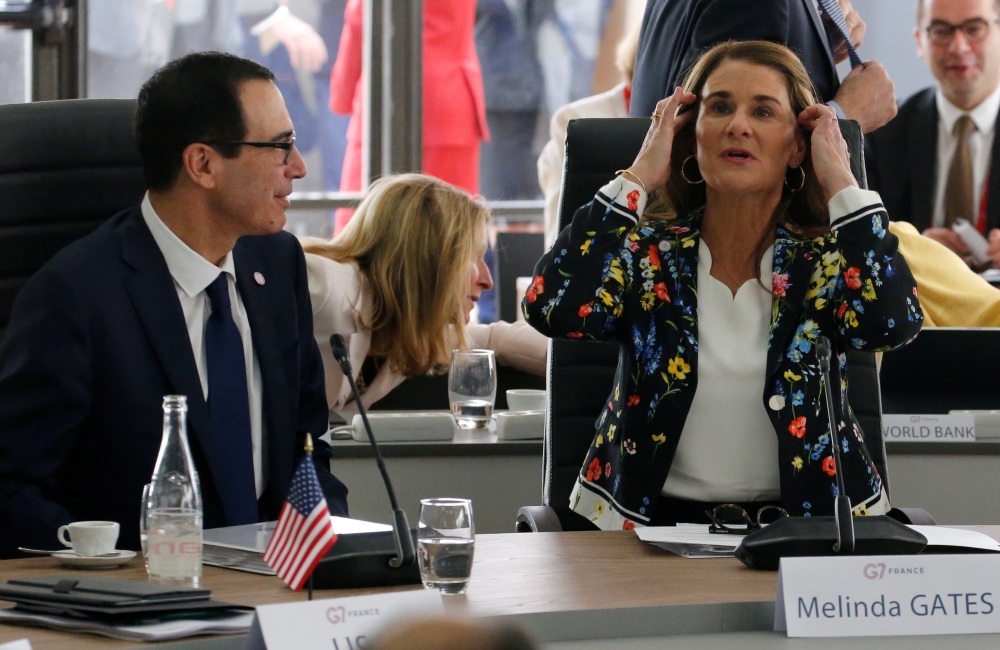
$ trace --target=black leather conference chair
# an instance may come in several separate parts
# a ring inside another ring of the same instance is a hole
[[[0,271],[0,336],[7,325],[15,297],[27,279],[61,248],[87,234],[112,215],[139,202],[143,195],[142,164],[134,138],[133,127],[136,102],[132,100],[65,100],[0,106]]]
[[[589,342],[558,339],[550,342],[548,377],[548,410],[543,451],[543,505],[522,507],[518,512],[515,527],[518,532],[540,532],[566,530],[595,530],[593,524],[568,508],[569,496],[594,434],[594,424],[607,399],[618,364],[619,346],[612,343]],[[649,125],[648,118],[575,119],[568,124],[562,198],[559,209],[561,227],[568,225],[577,209],[591,200],[599,188],[612,179],[616,170],[629,167],[639,150]],[[874,462],[889,489],[884,442],[882,438],[879,380],[874,353],[849,352],[847,373],[851,406],[863,430]],[[841,129],[850,150],[852,169],[861,187],[867,187],[863,153],[863,137],[856,121],[840,121]],[[916,523],[934,523],[925,512],[906,509],[904,517]]]
[[[516,279],[520,277],[531,276],[536,262],[544,252],[544,237],[543,233],[509,231],[497,233],[496,247],[492,272],[494,284],[494,293],[496,297],[497,313],[500,319],[509,322],[515,322],[520,307],[516,297]]]

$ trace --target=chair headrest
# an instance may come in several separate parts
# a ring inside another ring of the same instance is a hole
[[[0,131],[4,134],[0,141],[0,174],[91,167],[141,167],[142,163],[134,137],[136,100],[81,99],[6,105],[0,106]]]

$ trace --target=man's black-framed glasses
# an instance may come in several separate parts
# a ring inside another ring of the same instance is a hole
[[[755,520],[751,520],[750,516],[744,508],[736,504],[722,504],[717,506],[710,511],[706,510],[705,513],[711,521],[709,532],[715,534],[729,534],[746,535],[789,515],[785,509],[778,506],[769,505],[761,507],[758,511]]]
[[[284,154],[282,165],[287,165],[293,147],[294,147],[296,139],[294,133],[288,140],[273,142],[230,141],[207,141],[203,143],[212,146],[248,146],[256,148],[271,148],[283,150]]]
[[[936,45],[948,45],[952,43],[956,30],[962,31],[967,41],[972,42],[982,41],[988,34],[992,25],[1000,23],[1000,19],[989,21],[977,17],[965,21],[958,25],[954,25],[941,20],[934,20],[926,29],[929,40]]]

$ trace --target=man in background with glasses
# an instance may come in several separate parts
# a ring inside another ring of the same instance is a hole
[[[294,145],[294,127],[269,69],[226,53],[191,54],[160,69],[139,92],[135,133],[148,191],[140,205],[117,215],[52,258],[20,291],[0,346],[0,557],[15,556],[18,547],[57,548],[56,529],[77,520],[111,520],[121,523],[120,548],[137,549],[141,492],[151,476],[161,440],[162,396],[171,394],[188,396],[188,436],[202,491],[205,529],[276,519],[302,452],[306,431],[316,439],[327,429],[328,416],[322,363],[314,338],[305,262],[298,240],[283,231],[293,180],[306,175],[305,163]],[[329,447],[317,440],[316,469],[332,514],[347,516],[346,487],[329,472]]]
[[[925,61],[939,84],[915,94],[901,106],[895,119],[868,137],[866,156],[869,186],[879,192],[893,220],[908,221],[919,231],[955,252],[976,270],[1000,264],[1000,158],[995,131],[1000,102],[1000,3],[996,0],[919,0],[915,33],[918,53]],[[989,239],[988,260],[977,260],[953,226],[963,229],[963,221]]]

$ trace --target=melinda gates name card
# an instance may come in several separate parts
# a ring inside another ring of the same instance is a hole
[[[867,556],[783,558],[780,563],[774,630],[787,631],[788,637],[828,637],[1000,633],[1000,554],[966,554],[958,555]]]

